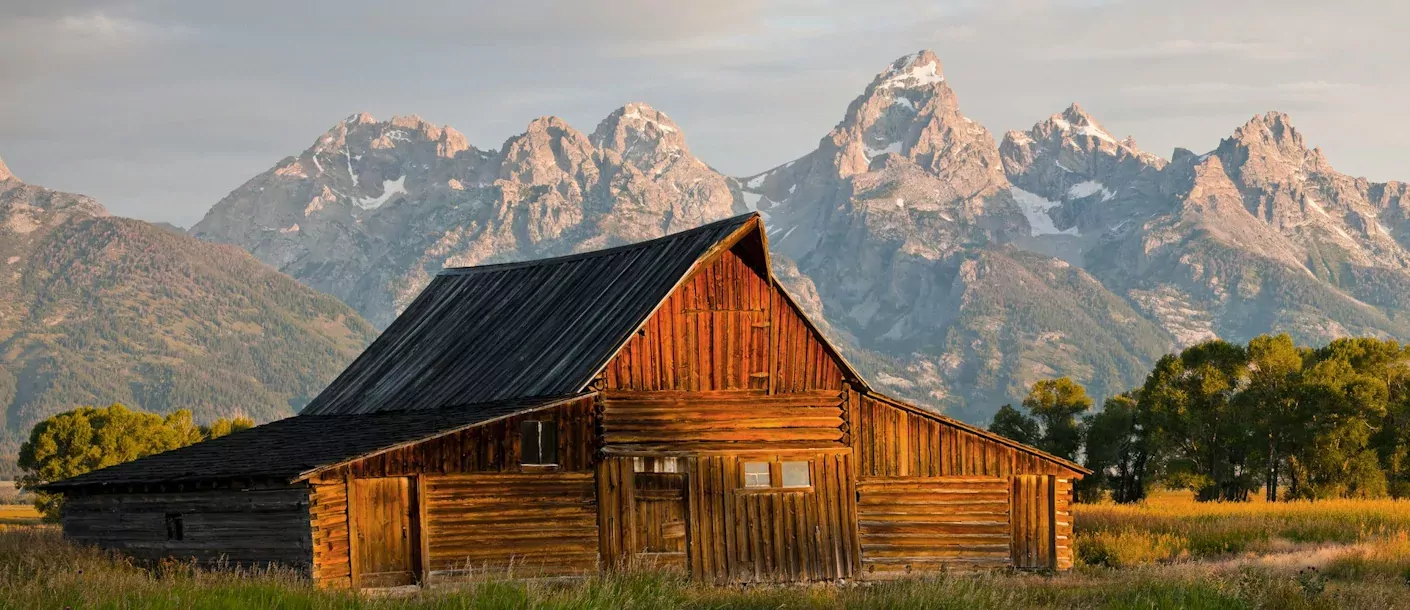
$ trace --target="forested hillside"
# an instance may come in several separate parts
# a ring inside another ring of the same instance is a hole
[[[0,434],[5,454],[12,454],[17,441],[36,422],[53,413],[83,405],[128,404],[161,414],[188,408],[200,423],[239,414],[263,421],[289,415],[313,396],[375,336],[375,330],[347,306],[272,270],[238,248],[208,244],[144,222],[108,216],[92,199],[27,185],[12,178],[0,181],[0,372]]]

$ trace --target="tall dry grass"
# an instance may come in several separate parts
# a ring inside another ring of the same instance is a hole
[[[1410,500],[1347,500],[1278,502],[1198,503],[1186,492],[1163,492],[1137,505],[1096,504],[1075,506],[1076,548],[1079,560],[1093,565],[1120,566],[1186,559],[1202,559],[1297,552],[1328,545],[1378,545],[1410,533]]]

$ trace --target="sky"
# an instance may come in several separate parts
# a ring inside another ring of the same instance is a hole
[[[1404,46],[1410,3],[1391,1],[879,0],[714,0],[690,3],[649,0],[406,0],[395,3],[367,0],[192,2],[188,0],[3,0],[0,8],[0,158],[25,182],[93,196],[115,214],[190,226],[227,193],[287,156],[296,155],[346,115],[366,111],[381,119],[410,114],[457,128],[478,148],[495,149],[537,117],[556,114],[585,132],[627,101],[645,101],[676,120],[695,155],[728,175],[751,175],[806,154],[838,122],[850,101],[893,59],[926,47],[936,52],[965,112],[1000,137],[1009,129],[1024,129],[1077,101],[1117,136],[1133,135],[1143,149],[1168,157],[1175,146],[1206,152],[1255,114],[1280,109],[1341,171],[1378,180],[1410,180],[1410,51]]]

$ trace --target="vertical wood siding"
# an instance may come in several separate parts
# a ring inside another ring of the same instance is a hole
[[[911,412],[862,394],[858,400],[857,429],[853,431],[853,441],[858,457],[861,477],[919,476],[924,477],[957,476],[1009,476],[1015,474],[1054,474],[1071,475],[1070,471],[1053,462],[935,419]]]
[[[848,452],[789,453],[787,459],[810,459],[812,488],[793,490],[784,488],[761,491],[741,489],[740,469],[741,455],[704,455],[691,461],[689,472],[690,535],[689,554],[693,578],[715,582],[780,582],[848,578],[855,574],[859,558],[856,528],[855,490]]]
[[[572,473],[452,475],[427,477],[428,542],[432,584],[445,577],[482,575],[526,577],[570,575],[592,572],[598,568],[598,513],[592,473]]]
[[[858,482],[858,514],[864,576],[878,577],[955,568],[993,568],[1008,565],[1010,560],[1009,482],[1003,477],[893,477],[865,479]]]
[[[599,463],[596,478],[599,513],[599,549],[604,565],[615,568],[625,567],[640,546],[637,541],[634,504],[635,490],[632,457],[606,457]]]
[[[774,340],[776,345],[774,357],[774,392],[779,393],[801,392],[816,389],[841,390],[844,382],[842,367],[799,311],[790,304],[776,286],[772,306],[772,321],[775,328]]]
[[[1054,509],[1055,477],[1046,475],[1018,475],[1011,478],[1011,518],[1012,532],[1011,555],[1015,567],[1027,569],[1044,569],[1056,567],[1056,557],[1054,523]]]
[[[282,486],[245,490],[222,489],[166,492],[70,494],[65,500],[62,522],[64,535],[75,542],[121,551],[141,561],[156,561],[169,557],[206,565],[258,566],[279,565],[308,570],[313,558],[313,543],[308,525],[310,517],[309,490],[304,485]],[[182,540],[168,540],[167,514],[181,515]]]
[[[769,380],[769,308],[771,293],[767,279],[749,265],[734,251],[726,251],[713,263],[699,270],[666,299],[637,335],[633,337],[603,372],[607,389],[706,391],[742,389],[767,389]]]
[[[604,388],[611,390],[661,391],[770,390],[771,381],[775,392],[803,392],[820,389],[841,390],[843,379],[842,368],[816,334],[767,277],[741,257],[741,244],[686,280],[662,305],[603,371]]]

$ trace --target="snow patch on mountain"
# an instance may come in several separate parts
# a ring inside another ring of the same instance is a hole
[[[1017,187],[1010,187],[1011,194],[1029,223],[1032,236],[1049,235],[1068,235],[1077,236],[1081,234],[1075,226],[1065,230],[1057,229],[1049,213],[1050,209],[1059,206],[1060,202],[1053,201],[1036,194]]]
[[[883,154],[890,153],[900,154],[902,151],[902,143],[898,141],[887,144],[884,148],[873,148],[869,146],[864,147],[866,156],[869,161],[874,158]]]
[[[914,65],[922,55],[918,53],[909,56],[902,62],[899,68],[893,68],[887,72],[887,77],[878,85],[877,90],[895,88],[910,88],[926,86],[944,82],[944,77],[940,74],[938,64],[934,62],[929,62],[922,65]]]
[[[1090,180],[1076,184],[1069,188],[1068,193],[1069,198],[1078,199],[1091,196],[1099,192],[1102,193],[1102,201],[1107,201],[1115,197],[1115,193],[1100,182],[1094,180]]]
[[[364,209],[373,209],[378,208],[389,201],[396,195],[401,194],[406,194],[405,182],[406,176],[404,175],[394,180],[384,180],[382,194],[374,198],[362,197],[356,199],[357,205]]]

